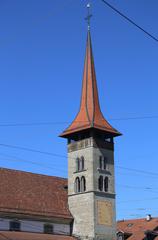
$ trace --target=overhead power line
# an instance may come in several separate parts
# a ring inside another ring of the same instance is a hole
[[[71,122],[66,121],[60,122],[62,121],[56,121],[52,122],[53,121],[49,122],[41,122],[19,123],[2,123],[1,122],[0,127],[23,127],[28,126],[32,127],[33,126],[42,126],[55,125],[66,124],[70,124]],[[137,120],[154,119],[158,119],[158,115],[152,115],[148,116],[144,116],[128,117],[113,118],[109,118],[106,120],[113,121],[120,121]],[[84,122],[84,123],[88,121],[76,121],[79,122]]]
[[[0,158],[0,161],[5,161],[3,160],[13,162],[27,163],[32,165],[39,166],[43,169],[46,169],[61,172],[65,171],[66,174],[66,169],[63,167],[59,167],[53,164],[53,166],[51,166],[47,164],[44,163],[44,164],[38,162],[32,161],[17,157],[17,156],[10,155],[2,153],[0,153],[0,157],[1,156],[4,158]],[[137,190],[149,191],[153,192],[158,193],[158,192],[152,191],[154,190],[158,190],[158,189],[149,187],[145,186],[147,187],[142,187],[123,185],[118,184],[119,188],[120,187]],[[133,171],[135,170],[131,169],[129,170],[132,171],[132,176],[134,176]],[[115,167],[120,169],[121,167],[117,166],[119,167]],[[125,169],[123,168],[123,170],[127,170]],[[145,173],[148,174],[148,172]],[[129,172],[128,175],[129,177]],[[123,176],[125,175],[124,173]],[[154,176],[157,177],[158,177],[158,176]],[[151,174],[150,172],[149,174]],[[118,172],[117,173],[118,175]]]
[[[31,123],[8,123],[0,124],[0,127],[18,127],[29,126],[33,127],[31,126],[40,126],[45,125],[43,126],[47,125],[45,126],[50,125],[55,125],[64,124],[68,124],[71,122],[35,122]]]
[[[58,157],[65,158],[67,159],[67,157],[62,155],[57,154],[50,152],[37,150],[35,149],[25,147],[21,147],[13,145],[5,144],[0,143],[0,146],[9,148],[22,150],[31,152],[38,153],[42,154],[47,155]]]
[[[67,156],[62,155],[51,152],[43,151],[31,148],[24,147],[20,147],[15,145],[6,144],[0,143],[1,148],[2,147],[16,149],[23,150],[25,151],[37,153],[45,155],[52,156],[56,157],[63,158],[67,159]],[[123,170],[125,170],[130,171],[143,174],[151,175],[153,176],[154,174],[157,178],[158,176],[158,172],[152,172],[136,169],[129,168],[116,165],[118,166],[115,167]],[[73,159],[75,160],[75,158],[70,158]]]
[[[132,211],[132,212],[137,211],[137,212],[140,211],[138,212],[142,211],[146,211],[147,214],[147,212],[156,211],[157,213],[158,208],[152,208],[152,206],[148,207],[144,207],[132,208],[124,208],[126,209],[122,208],[118,208],[119,211],[127,212]]]
[[[40,163],[36,162],[23,159],[21,159],[13,157],[12,158],[10,157],[4,157],[2,158],[1,156],[0,160],[4,161],[5,159],[5,161],[14,162],[26,163],[40,167],[43,169],[51,170],[55,171],[54,170],[57,172],[58,170],[58,172],[62,172],[63,174],[64,170],[66,173],[66,169],[54,166],[55,167],[50,166]],[[1,153],[0,155],[2,155]]]
[[[118,204],[122,203],[135,202],[141,202],[145,201],[158,200],[158,197],[153,198],[141,199],[135,199],[129,200],[131,199],[123,201],[119,201],[117,202]]]
[[[155,193],[158,193],[158,191],[154,191],[153,188],[149,187],[143,187],[133,186],[118,184],[115,185],[121,187],[128,189],[133,189],[134,191],[137,190],[142,191],[140,190],[145,191],[147,191]]]
[[[131,188],[135,190],[137,189],[139,190],[150,191],[148,192],[158,193],[157,191],[153,191],[154,189],[155,188],[147,187],[141,187],[135,186],[137,187],[126,185],[121,185],[119,184],[117,185],[125,188]],[[14,161],[18,160],[16,161],[20,161],[20,160],[25,162],[37,165],[41,165],[43,167],[50,168],[48,169],[56,170],[56,167],[50,167],[47,165],[42,164],[38,164],[38,163],[26,160],[19,158],[15,158],[15,157],[14,155],[14,159],[8,159],[12,161],[12,160]],[[155,198],[142,199],[134,200],[122,201],[118,201],[118,205],[120,203],[125,203],[129,201],[132,202],[141,202],[145,200],[145,201],[152,200],[156,200],[158,199],[157,197]],[[0,155],[2,155],[6,156],[11,157],[10,155],[0,153]],[[60,169],[59,167],[58,169]]]
[[[143,27],[140,26],[134,21],[128,17],[123,13],[115,7],[109,3],[105,0],[101,0],[104,4],[110,8],[115,12],[122,17],[127,21],[133,25],[140,30],[149,37],[156,41],[157,42],[158,42],[158,38],[154,36],[143,28]]]
[[[116,168],[117,170],[116,175],[117,179],[119,175],[120,177],[121,175],[121,179],[123,176],[124,180],[127,176],[127,178],[131,177],[133,178],[137,178],[139,182],[140,177],[141,175],[141,180],[142,182],[144,178],[144,181],[147,177],[151,177],[149,178],[155,180],[158,178],[158,176],[154,175],[150,175],[136,172],[132,171],[130,171],[123,169],[118,169],[117,165]]]
[[[13,161],[13,162],[15,161],[19,162],[28,163],[34,165],[36,165],[49,170],[62,171],[62,173],[65,169],[63,168],[54,166],[54,163],[53,166],[54,167],[44,164],[33,161],[28,160],[21,158],[15,157],[17,156],[13,156],[6,154],[0,153],[1,156],[5,156],[1,159],[0,157],[0,160]],[[132,186],[127,185],[117,184],[118,187],[122,187],[127,189],[131,189],[138,190],[147,191],[155,193],[158,193],[158,191],[154,191],[154,190],[158,190],[158,189],[153,188],[145,186],[144,187]]]
[[[135,169],[127,168],[128,167],[117,166],[117,168],[124,169],[125,170],[132,171],[144,174],[148,174],[154,176],[152,175],[158,176],[158,173],[154,172],[147,171]]]

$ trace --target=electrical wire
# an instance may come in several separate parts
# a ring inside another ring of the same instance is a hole
[[[157,196],[156,198],[141,199],[133,200],[134,199],[130,200],[120,201],[116,202],[119,204],[121,203],[132,202],[140,202],[154,200],[158,200]],[[127,188],[131,188],[135,189],[136,188],[134,186],[122,185],[123,187]],[[150,192],[153,188],[152,189],[148,187],[145,187],[143,190],[149,191]],[[141,187],[136,187],[137,189],[141,189],[143,188]]]
[[[134,202],[140,202],[147,201],[158,200],[158,197],[153,198],[141,199],[135,199],[129,200],[131,199],[123,201],[118,201],[117,204],[123,203]]]
[[[54,170],[54,163],[53,162],[53,167],[51,166],[50,166],[40,163],[33,161],[28,160],[21,158],[20,158],[16,156],[5,154],[0,152],[0,156],[6,157],[5,158],[6,160],[11,161],[25,162],[30,164],[37,165],[38,165],[38,166],[51,170],[49,169]],[[61,168],[59,168],[55,167],[55,170],[59,170],[62,171],[60,170],[64,171],[66,169],[64,168],[59,167]],[[3,157],[2,161],[4,159]]]
[[[133,186],[118,184],[115,185],[121,187],[128,189],[138,190],[141,191],[139,190],[147,191],[155,193],[158,193],[158,191],[154,191],[153,188],[147,187],[143,187]]]
[[[50,152],[37,150],[35,149],[25,147],[21,147],[13,145],[5,144],[0,143],[0,146],[3,147],[9,148],[22,150],[31,152],[38,153],[46,155],[58,157],[62,158],[66,158],[67,160],[67,157],[62,155],[57,154]]]
[[[54,166],[54,167],[49,166],[44,164],[40,164],[36,162],[27,160],[20,158],[18,158],[14,156],[6,154],[0,153],[0,155],[11,158],[12,159],[5,159],[8,161],[19,161],[17,162],[21,161],[20,162],[22,161],[28,163],[30,163],[36,165],[41,166],[50,170],[50,169],[53,170],[63,171],[65,169],[61,168],[58,168]],[[155,193],[158,193],[157,191],[154,191],[154,188],[148,187],[147,186],[143,187],[133,186],[125,185],[117,184],[117,186],[130,189],[147,191]],[[150,174],[152,173],[150,172],[149,172]],[[132,169],[127,169],[130,170]],[[147,173],[146,171],[145,173]]]
[[[30,161],[22,158],[17,158],[16,156],[12,156],[7,154],[0,153],[0,155],[6,157],[1,159],[0,160],[13,161],[22,162],[26,163],[24,162],[31,164],[36,165],[49,170],[61,171],[63,172],[64,170],[66,174],[66,172],[65,168],[58,167],[54,166],[54,163],[52,168],[52,166],[49,166],[45,164],[38,163],[34,161]],[[154,188],[148,187],[144,187],[132,186],[117,184],[117,186],[130,189],[139,190],[149,191],[151,192],[158,193],[158,192],[154,191],[153,192]]]
[[[38,163],[33,161],[26,160],[22,158],[17,158],[17,157],[0,153],[1,156],[5,156],[2,158],[0,158],[0,161],[4,161],[15,162],[27,163],[35,165],[42,167],[42,169],[46,169],[55,171],[56,172],[61,172],[61,170],[63,174],[63,171],[66,175],[67,174],[67,170],[66,172],[65,168],[61,168],[61,167],[59,168],[53,165],[53,167],[43,164]],[[118,175],[119,173],[122,177],[122,173],[117,172]],[[132,172],[132,176],[133,178],[133,174]],[[128,176],[129,176],[129,172],[128,175],[126,174]],[[124,177],[125,174],[123,174]],[[7,159],[6,157],[7,155]],[[53,172],[52,173],[53,175]]]
[[[12,159],[5,158],[7,159],[3,158],[2,160],[4,160],[4,159],[8,161],[19,161],[17,162],[21,161],[20,162],[22,161],[28,163],[30,163],[34,165],[42,166],[44,168],[53,170],[57,171],[55,170],[62,171],[66,169],[60,167],[60,168],[48,166],[48,165],[36,163],[37,162],[30,161],[23,159],[19,158],[15,158],[15,155],[14,158],[9,155],[4,154],[0,153],[0,155],[8,156],[8,157]],[[147,191],[155,193],[158,193],[158,191],[155,191],[154,192],[154,188],[148,187],[147,186],[145,187],[132,186],[119,184],[116,184],[116,186],[125,188],[130,189],[138,190]],[[157,188],[155,189],[157,190]]]
[[[154,176],[152,175],[157,176],[158,176],[158,173],[154,172],[152,172],[141,170],[130,168],[120,166],[116,165],[116,167],[121,169],[134,172],[139,173],[151,175]]]
[[[13,145],[0,143],[0,147],[4,147],[9,148],[22,150],[26,151],[31,152],[42,154],[50,156],[53,156],[61,158],[67,159],[67,156],[62,155],[50,152],[38,150],[32,148],[22,147],[17,146]],[[131,171],[137,173],[145,174],[153,176],[153,175],[157,177],[158,175],[158,173],[156,172],[152,172],[136,169],[129,168],[116,165],[116,169],[117,168],[124,170]],[[75,158],[70,158],[73,159],[75,160]],[[35,165],[35,162],[34,163]]]
[[[42,170],[43,169],[46,169],[50,171],[51,170],[55,171],[55,174],[63,172],[61,173],[65,175],[66,173],[67,175],[66,171],[60,169],[56,169],[49,167],[45,166],[42,166]],[[12,162],[18,161],[15,159],[11,159],[5,158],[1,159],[0,157],[0,161],[5,161],[3,160],[7,161]],[[34,166],[35,165],[41,166],[40,164],[35,164],[34,162]]]
[[[55,125],[66,124],[70,124],[71,122],[66,121],[60,122],[62,121],[56,121],[52,122],[53,121],[49,122],[40,122],[24,123],[2,123],[1,122],[0,127],[22,127],[29,126],[27,127],[31,126],[29,127],[38,126],[44,126]],[[128,117],[113,118],[109,118],[106,120],[111,121],[120,121],[137,120],[154,119],[158,119],[158,115],[152,115],[148,116],[144,116]],[[75,121],[78,122],[83,122],[85,123],[89,121]]]
[[[115,12],[125,19],[127,21],[133,25],[140,30],[149,37],[156,41],[157,42],[158,42],[158,38],[154,36],[143,28],[144,27],[139,26],[138,24],[128,17],[123,13],[115,7],[113,6],[105,0],[101,0],[104,4],[110,8]]]
[[[144,207],[145,208],[139,207],[141,208],[133,208],[131,209],[127,208],[125,209],[121,208],[123,209],[119,208],[119,211],[126,211],[124,212],[133,211],[147,211],[145,212],[157,211],[158,209],[158,208],[154,208],[154,209],[150,207],[151,208],[146,207],[148,208]]]

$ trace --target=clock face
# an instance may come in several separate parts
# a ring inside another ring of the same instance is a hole
[[[113,214],[112,203],[108,201],[97,201],[97,211],[98,215],[97,213],[98,217],[97,215],[98,224],[101,225],[110,226],[111,228],[112,224]]]

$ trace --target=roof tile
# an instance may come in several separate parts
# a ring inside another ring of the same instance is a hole
[[[67,190],[64,188],[67,184],[67,179],[56,177],[19,171],[0,168],[0,211],[7,212],[11,212],[27,214],[31,214],[50,217],[58,217],[67,218],[71,219],[72,217],[68,209]]]
[[[148,221],[144,218],[142,219],[138,219],[126,220],[118,221],[117,224],[118,231],[123,231],[125,233],[132,233],[132,235],[127,239],[132,240],[140,240],[144,239],[145,235],[145,232],[148,230],[153,230],[157,228],[158,226],[158,218],[153,218],[149,221]]]

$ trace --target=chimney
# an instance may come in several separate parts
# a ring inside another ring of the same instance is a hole
[[[150,221],[152,219],[151,214],[147,214],[149,215],[146,215],[146,221]]]

